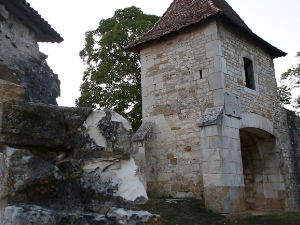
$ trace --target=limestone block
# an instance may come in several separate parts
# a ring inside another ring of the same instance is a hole
[[[156,90],[160,90],[163,89],[164,85],[164,82],[159,82],[161,83],[157,83],[156,86]]]
[[[242,118],[242,111],[241,107],[240,98],[235,96],[232,96],[228,94],[224,94],[225,108],[225,114],[231,116],[239,118]]]
[[[213,92],[214,106],[218,107],[219,106],[224,105],[224,101],[223,90],[221,89],[217,89],[219,90],[214,90]]]
[[[222,174],[222,185],[225,186],[240,187],[244,187],[244,177],[241,173],[240,175],[236,174]]]
[[[215,33],[217,33],[217,28],[216,23],[212,23],[214,24],[211,24],[204,29],[204,34],[205,36],[209,36]]]
[[[92,191],[95,195],[103,193],[107,195],[111,195],[116,197],[119,196],[128,201],[141,203],[145,203],[148,198],[145,189],[143,185],[136,175],[136,167],[135,162],[132,158],[128,159],[124,159],[118,160],[113,158],[105,159],[96,159],[84,160],[83,159],[84,163],[82,167],[83,173],[75,177],[80,181],[81,186],[86,190]]]
[[[229,138],[225,136],[221,136],[223,137],[220,137],[220,143],[221,141],[220,146],[223,148],[228,148],[229,146]]]
[[[206,162],[215,161],[220,161],[221,159],[219,151],[221,151],[217,148],[215,149],[203,149],[201,152],[203,162],[208,161]]]
[[[221,70],[221,57],[219,56],[214,56],[214,67],[216,74],[218,74],[221,79],[221,72],[220,74]]]
[[[106,151],[118,154],[128,154],[133,153],[132,137],[133,133],[132,130],[131,125],[128,120],[123,117],[115,112],[107,110],[97,110],[91,113],[90,113],[86,120],[83,124],[81,131],[88,135],[93,141],[92,145],[104,148]]]
[[[209,149],[210,148],[209,143],[209,139],[205,137],[200,136],[200,147],[202,150]]]
[[[158,178],[157,178],[159,182],[169,181],[170,177],[170,174],[168,173],[159,173],[158,176]]]
[[[264,192],[265,198],[270,198],[274,199],[278,198],[278,192],[277,190],[279,189],[275,190],[274,183],[265,183],[264,186]]]
[[[36,104],[13,100],[5,102],[1,105],[0,142],[4,144],[30,145],[35,146],[56,147],[63,144],[68,136],[68,141],[72,141],[72,134],[78,133],[78,129],[93,109],[87,108],[76,108],[60,107],[52,105]]]
[[[222,175],[220,174],[203,174],[204,187],[209,187],[222,186]]]
[[[147,122],[143,123],[133,137],[134,142],[141,141],[145,140],[145,138],[147,134],[151,129],[154,123],[155,122]]]
[[[212,41],[205,44],[206,56],[206,58],[209,58],[220,55],[219,50],[219,45],[220,41],[218,40],[214,40],[216,41]]]
[[[218,187],[206,187],[205,190],[205,203],[206,207],[212,210],[217,213],[232,213],[243,212],[246,210],[245,205],[244,192],[244,188],[242,187],[230,187],[232,186],[224,187],[220,186]]]
[[[205,162],[202,162],[202,170],[204,174],[212,174],[210,175],[216,174],[220,174],[221,172],[221,161],[209,161]]]
[[[222,173],[227,174],[236,174],[236,162],[235,164],[234,159],[229,159],[232,161],[221,161],[221,167]]]
[[[203,116],[199,119],[198,124],[199,127],[213,125],[217,124],[222,121],[221,120],[223,113],[223,106],[217,106],[219,107],[210,108],[206,109],[206,110]]]
[[[207,126],[203,128],[200,131],[200,137],[207,137],[216,136],[220,134],[218,126]]]
[[[14,99],[19,100],[24,100],[24,96],[25,90],[19,85],[12,83],[8,81],[2,80],[0,80],[0,102],[1,102]]]
[[[1,160],[0,173],[0,195],[1,199],[14,196],[20,193],[26,193],[27,198],[36,198],[40,197],[53,196],[57,193],[59,185],[63,179],[63,176],[59,169],[51,164],[42,160],[39,158],[33,155],[27,150],[23,150],[7,147],[4,152],[0,156]]]
[[[1,64],[0,69],[0,79],[3,80],[11,82],[15,84],[19,85],[21,84],[21,80],[22,74],[19,70],[15,69],[8,68],[7,66],[2,66]]]

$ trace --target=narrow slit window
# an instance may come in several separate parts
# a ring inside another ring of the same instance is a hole
[[[255,81],[253,67],[253,62],[249,59],[248,58],[244,58],[244,64],[245,76],[246,84],[245,86],[250,89],[255,90]]]
[[[200,72],[200,79],[203,79],[203,74],[201,69]]]

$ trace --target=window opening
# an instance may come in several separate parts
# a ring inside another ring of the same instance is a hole
[[[203,79],[203,74],[201,69],[200,72],[200,79]]]
[[[255,90],[255,82],[253,68],[253,63],[250,59],[246,58],[244,58],[244,67],[245,73],[246,87],[250,89]]]

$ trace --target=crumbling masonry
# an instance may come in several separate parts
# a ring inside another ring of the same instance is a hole
[[[182,198],[204,198],[207,208],[220,213],[241,213],[255,210],[271,212],[278,211],[299,211],[299,168],[299,138],[300,119],[293,113],[281,107],[278,100],[273,59],[287,54],[255,35],[228,4],[225,0],[174,0],[166,12],[150,31],[140,38],[127,46],[128,50],[140,54],[142,73],[143,124],[135,136],[136,145],[139,146],[139,154],[135,156],[140,166],[140,175],[147,187],[148,194],[152,196],[170,196]]]
[[[39,14],[24,0],[0,0],[0,161],[0,224],[10,225],[53,224],[105,224],[109,225],[128,224],[162,224],[160,217],[144,211],[133,210],[136,204],[144,203],[147,199],[145,188],[136,175],[136,165],[131,156],[136,151],[133,147],[131,124],[117,113],[107,110],[100,110],[94,111],[89,108],[73,108],[57,106],[56,99],[60,91],[58,76],[52,72],[45,60],[47,56],[39,51],[37,42],[59,42],[63,40]]]

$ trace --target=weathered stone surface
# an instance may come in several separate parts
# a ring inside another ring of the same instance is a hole
[[[89,213],[84,214],[73,212],[66,212],[38,206],[34,205],[21,205],[17,206],[9,206],[5,207],[2,211],[0,221],[1,219],[0,225],[20,225],[18,224],[26,225],[36,224],[45,225],[68,224],[74,224],[78,225],[80,224],[84,225],[91,224],[97,224],[110,225],[117,224],[115,218],[108,218],[104,215],[95,214]]]
[[[147,134],[151,129],[154,123],[155,122],[147,122],[143,123],[135,134],[133,138],[134,143],[135,142],[140,141],[144,141]]]
[[[217,106],[219,107],[210,108],[206,109],[206,110],[203,116],[199,119],[198,124],[199,128],[200,127],[211,125],[217,124],[220,120],[223,112],[223,106]]]
[[[24,97],[25,91],[21,86],[8,81],[2,80],[0,80],[0,99],[4,101],[15,99],[18,100],[24,100]],[[0,73],[1,75],[1,71]]]
[[[18,198],[18,195],[25,195],[29,198],[39,198],[49,196],[54,196],[57,192],[60,184],[63,179],[63,176],[59,169],[53,165],[49,163],[44,161],[37,157],[33,155],[28,151],[9,147],[2,153],[0,153],[0,198],[3,199],[9,197]]]
[[[40,62],[40,60],[34,61],[32,59],[28,62],[24,61],[19,62],[19,67],[22,72],[20,85],[25,89],[25,99],[29,102],[41,103],[57,105],[56,100],[57,97],[60,96],[60,82],[57,75],[53,73],[49,66],[45,63]]]
[[[98,146],[101,146],[107,149],[107,151],[114,152],[132,153],[132,143],[131,139],[133,134],[132,130],[131,125],[127,120],[115,112],[107,110],[102,111],[100,110],[96,110],[89,115],[83,126],[87,129],[85,130]]]
[[[111,157],[121,159],[130,159],[129,155],[133,153],[132,136],[132,129],[130,123],[125,119],[118,114],[112,111],[106,110],[96,110],[90,114],[86,120],[81,127],[77,138],[77,142],[74,143],[77,150],[74,157],[75,159],[102,158],[106,158]]]
[[[157,225],[161,224],[161,218],[156,215],[152,215],[145,211],[136,211],[112,208],[107,215],[90,213],[68,212],[50,209],[51,208],[42,207],[34,205],[26,205],[22,204],[15,206],[8,206],[3,209],[1,214],[0,223],[2,225],[30,225],[34,224],[45,225],[68,224],[85,225],[91,224],[112,225],[120,225],[124,224],[128,225],[147,224],[152,225],[156,224]]]
[[[49,147],[53,148],[72,141],[72,135],[78,132],[78,129],[93,109],[87,108],[77,108],[61,107],[49,105],[29,103],[13,100],[12,101],[4,102],[1,106],[0,143],[6,144]]]
[[[147,195],[144,187],[136,175],[136,165],[131,156],[133,152],[132,131],[130,123],[117,113],[107,110],[98,110],[94,111],[90,108],[57,107],[56,99],[60,94],[60,81],[47,64],[46,60],[48,56],[39,51],[36,33],[28,28],[28,23],[16,16],[0,3],[0,40],[1,44],[0,61],[0,209],[0,224],[6,225],[11,224],[87,224],[160,224],[160,218],[147,212],[137,211],[130,211],[135,203],[140,204],[147,201]]]
[[[1,48],[0,57],[0,79],[2,80],[9,81],[21,86],[24,90],[24,96],[25,100],[30,102],[52,104],[57,105],[56,99],[60,94],[60,82],[56,74],[54,74],[47,64],[45,54],[39,52],[39,47],[36,38],[36,33],[29,30],[28,26],[16,16],[12,13],[8,12],[6,8],[0,3],[0,22],[1,20],[0,33]],[[0,97],[0,102],[5,100]]]
[[[92,192],[96,195],[103,194],[110,196],[118,197],[119,196],[128,201],[140,203],[144,203],[148,200],[147,195],[143,185],[140,181],[136,175],[136,167],[135,163],[133,159],[123,159],[119,160],[113,159],[99,159],[97,160],[85,161],[82,167],[83,173],[74,176],[77,178],[80,184],[83,188]]]
[[[225,108],[225,114],[231,116],[237,117],[238,118],[242,118],[242,114],[241,105],[239,97],[233,96],[228,94],[224,94]]]

